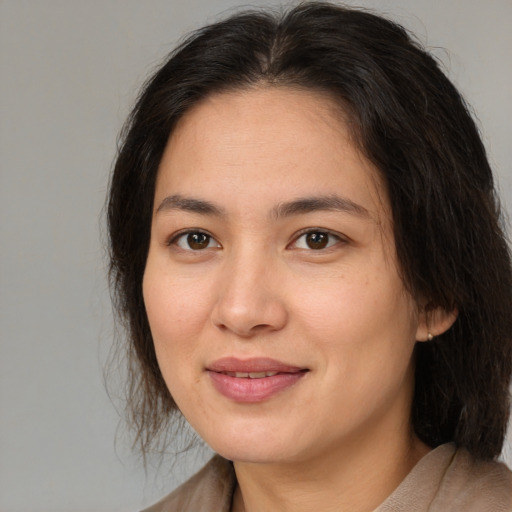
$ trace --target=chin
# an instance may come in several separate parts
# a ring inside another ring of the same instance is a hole
[[[292,432],[288,429],[267,422],[263,425],[258,425],[253,422],[249,425],[244,422],[239,423],[224,424],[222,429],[210,429],[206,432],[198,432],[211,449],[223,457],[232,461],[252,463],[273,463],[298,460],[302,452],[300,434]],[[303,440],[307,446],[307,440]]]
[[[282,447],[267,446],[258,446],[254,443],[239,445],[236,443],[231,443],[223,445],[211,446],[215,452],[225,458],[234,462],[254,463],[256,464],[263,463],[267,464],[281,462],[289,460],[293,460],[294,456]]]

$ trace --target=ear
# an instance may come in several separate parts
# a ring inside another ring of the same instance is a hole
[[[441,308],[436,308],[432,309],[425,309],[420,312],[418,326],[416,334],[416,340],[422,342],[429,341],[447,331],[457,319],[458,313],[457,309],[447,311]]]

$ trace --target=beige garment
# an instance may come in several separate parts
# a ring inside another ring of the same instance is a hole
[[[453,444],[445,444],[433,450],[421,459],[399,486],[374,512],[512,512],[512,473],[505,465],[495,462],[477,462],[464,450],[456,450]],[[235,475],[232,463],[216,455],[204,468],[163,500],[149,508],[144,512],[230,512],[232,498],[236,483]]]
[[[503,464],[495,462],[477,462],[464,450],[455,450],[454,444],[446,444],[438,447],[423,457],[397,488],[374,512],[512,512],[512,472]]]
[[[144,511],[145,512],[230,512],[232,499],[236,484],[236,479],[232,463],[216,455],[198,472],[168,496]]]

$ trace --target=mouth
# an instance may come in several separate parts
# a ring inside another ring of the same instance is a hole
[[[216,361],[207,367],[206,370],[216,391],[225,397],[236,402],[254,403],[266,400],[292,387],[297,383],[309,372],[309,368],[303,368],[266,358],[256,358],[245,360],[234,358],[225,358]]]

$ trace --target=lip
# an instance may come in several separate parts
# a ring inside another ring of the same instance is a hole
[[[264,401],[296,384],[310,370],[267,358],[240,359],[232,357],[220,359],[209,365],[206,369],[216,390],[225,397],[237,402],[254,403]],[[236,376],[235,373],[255,374],[269,373],[274,375],[255,378]]]

